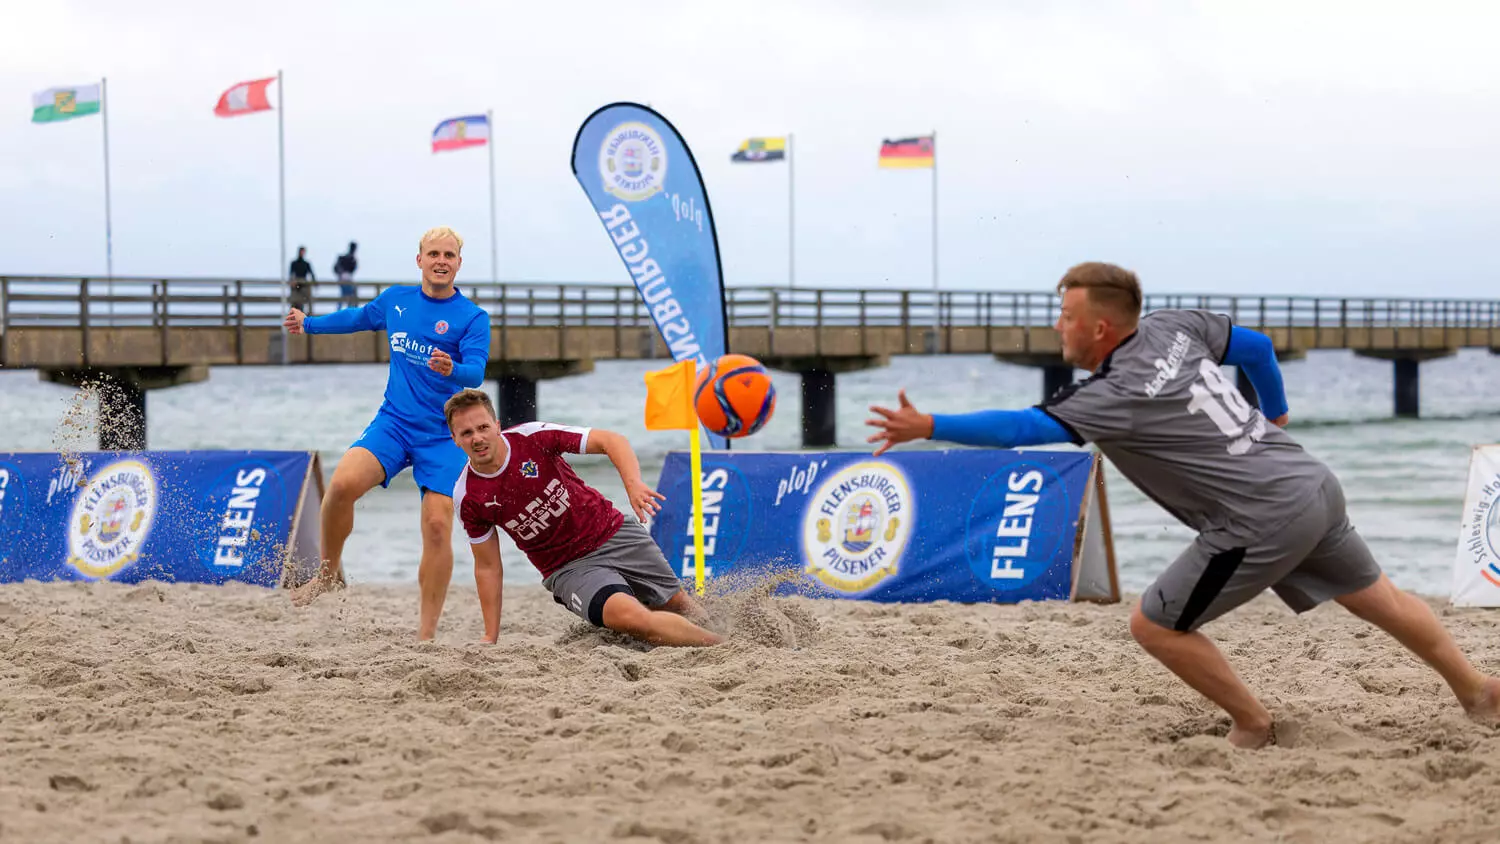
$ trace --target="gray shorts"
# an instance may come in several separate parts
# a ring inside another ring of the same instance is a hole
[[[620,592],[632,595],[648,608],[660,607],[682,590],[682,584],[646,528],[628,516],[618,532],[592,553],[568,563],[544,579],[543,583],[557,602],[595,626],[603,627],[603,606],[608,597]]]
[[[1247,547],[1225,547],[1198,538],[1147,589],[1142,598],[1142,614],[1158,625],[1186,633],[1253,599],[1269,587],[1296,613],[1305,612],[1324,602],[1369,587],[1380,577],[1381,569],[1347,517],[1343,492],[1338,480],[1330,473],[1322,486],[1296,517],[1269,537]]]

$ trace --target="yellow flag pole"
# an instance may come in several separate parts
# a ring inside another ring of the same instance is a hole
[[[691,427],[690,459],[692,484],[693,536],[694,546],[696,595],[702,596],[704,592],[704,520],[701,463],[701,437],[699,425],[695,423]]]

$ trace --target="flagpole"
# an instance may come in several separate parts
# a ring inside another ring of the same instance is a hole
[[[493,109],[486,111],[487,125],[487,137],[486,144],[489,154],[489,186],[491,250],[492,283],[498,283],[498,258],[496,218],[496,202],[494,182],[494,156],[493,152],[495,141],[493,118]]]
[[[277,111],[278,127],[278,171],[279,193],[279,222],[280,234],[278,271],[274,278],[281,280],[278,285],[281,295],[281,311],[284,316],[288,312],[287,287],[286,276],[288,264],[285,260],[286,250],[284,148],[284,115],[285,107],[284,86],[282,71],[278,69],[277,77],[278,97]],[[288,335],[284,326],[282,332],[282,365],[288,364]]]
[[[109,300],[108,312],[113,325],[115,295],[112,254],[112,224],[108,114],[107,77],[101,77],[101,110],[103,130],[104,180],[104,189],[106,220],[106,263]]]
[[[794,174],[793,133],[788,132],[787,137],[788,188],[789,211],[788,216],[789,227],[788,248],[789,272],[789,289],[795,288],[795,259]]]
[[[702,485],[701,448],[700,425],[694,420],[690,427],[690,468],[692,480],[692,491],[695,593],[701,597],[704,592],[704,583],[705,577],[704,566],[705,548],[704,509]]]
[[[937,346],[941,319],[938,266],[938,177],[936,147],[936,129],[931,133],[933,154],[932,181],[932,279],[934,293],[934,350]]]

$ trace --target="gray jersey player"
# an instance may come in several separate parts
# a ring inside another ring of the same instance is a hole
[[[1004,448],[1062,442],[1093,443],[1128,480],[1198,534],[1193,543],[1146,589],[1130,618],[1131,632],[1144,649],[1192,687],[1225,709],[1233,721],[1228,740],[1239,747],[1257,748],[1274,739],[1273,716],[1236,675],[1219,650],[1197,628],[1270,589],[1298,614],[1331,599],[1386,631],[1439,672],[1471,718],[1500,721],[1500,680],[1475,670],[1425,603],[1393,586],[1347,518],[1342,488],[1334,474],[1282,429],[1288,421],[1286,400],[1272,342],[1264,335],[1232,324],[1227,317],[1200,310],[1165,310],[1141,317],[1141,289],[1135,274],[1110,264],[1086,263],[1071,268],[1057,285],[1063,303],[1057,325],[1065,361],[1093,373],[1030,409],[950,415],[924,415],[900,392],[898,408],[871,407],[877,456],[897,444],[922,438]],[[1222,373],[1223,364],[1238,366],[1250,377],[1262,409],[1253,408]]]

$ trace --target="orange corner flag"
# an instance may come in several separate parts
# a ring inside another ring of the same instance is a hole
[[[704,511],[702,490],[701,445],[700,427],[693,406],[692,395],[696,380],[696,362],[692,359],[687,359],[664,369],[646,372],[644,377],[647,388],[645,423],[648,430],[690,430],[690,464],[692,483],[692,511],[695,589],[698,595],[704,595],[705,567]]]
[[[692,393],[696,378],[695,360],[688,359],[665,369],[647,372],[644,377],[647,388],[647,396],[645,408],[645,425],[648,430],[696,430],[697,424],[692,405]]]

